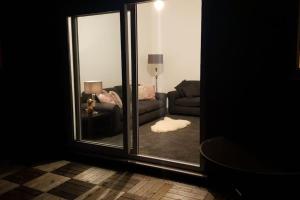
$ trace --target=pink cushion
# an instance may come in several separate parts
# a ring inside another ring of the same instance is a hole
[[[112,97],[114,100],[115,104],[117,104],[121,109],[122,107],[122,101],[118,94],[116,92],[112,91],[109,92],[109,93]]]
[[[116,104],[114,100],[114,99],[111,94],[107,93],[108,92],[104,90],[99,94],[97,96],[98,98],[101,103],[107,103]]]
[[[154,100],[155,98],[155,89],[153,85],[142,85],[138,86],[138,99],[141,100]]]
[[[112,91],[106,92],[108,91],[104,90],[98,95],[97,96],[98,98],[101,103],[110,103],[116,105],[118,105],[121,109],[122,107],[122,101],[119,96],[116,92]]]

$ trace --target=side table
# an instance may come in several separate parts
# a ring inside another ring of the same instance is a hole
[[[111,134],[112,128],[112,123],[111,114],[108,112],[100,112],[92,114],[88,114],[87,112],[83,111],[81,113],[81,123],[82,135],[82,139],[90,139],[101,138]]]

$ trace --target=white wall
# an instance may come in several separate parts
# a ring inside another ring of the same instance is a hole
[[[165,0],[165,7],[160,11],[156,10],[153,3],[144,3],[138,4],[138,54],[139,76],[139,84],[155,84],[154,78],[150,75],[149,67],[147,63],[148,54],[157,53],[163,53],[164,59],[163,71],[158,80],[158,91],[165,92],[173,90],[175,86],[183,80],[200,80],[200,59],[201,37],[201,0]]]
[[[81,17],[78,18],[78,30],[79,48],[80,68],[80,72],[81,84],[85,81],[96,80],[102,80],[104,88],[110,87],[122,84],[121,63],[120,19],[119,13],[108,13],[110,14],[105,14]],[[82,88],[83,90],[83,83]]]
[[[144,3],[138,4],[138,50],[139,84],[155,84],[155,79],[151,75],[147,61],[148,53],[164,53],[164,60],[163,71],[158,80],[159,91],[166,92],[173,90],[175,86],[183,80],[200,80],[200,53],[201,15],[201,0],[183,0],[165,0],[165,6],[163,10],[157,11],[154,7],[153,3]],[[80,74],[81,82],[92,80],[102,80],[104,88],[121,85],[121,53],[120,30],[120,17],[119,13],[111,13],[107,14],[97,15],[82,17],[78,18],[79,53],[80,55]]]

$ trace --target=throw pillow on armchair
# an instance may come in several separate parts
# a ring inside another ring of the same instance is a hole
[[[189,97],[199,97],[200,95],[200,82],[199,84],[197,83],[189,83],[191,84],[187,84],[182,88],[183,94],[184,92],[184,96]]]
[[[200,81],[194,80],[183,80],[182,82],[178,84],[175,88],[180,97],[191,97],[200,96]]]

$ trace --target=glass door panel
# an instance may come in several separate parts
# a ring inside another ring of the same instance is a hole
[[[186,4],[185,0],[165,0],[128,4],[114,12],[68,17],[69,35],[72,81],[74,120],[74,140],[82,145],[86,143],[90,144],[106,154],[110,154],[112,149],[117,154],[140,161],[195,170],[199,166],[200,124],[200,97],[197,90],[200,85],[200,68],[201,0],[191,0],[191,5]],[[174,129],[165,131],[157,123],[163,120],[174,120],[166,127]],[[187,123],[184,127],[174,128],[174,122]],[[177,85],[187,87],[182,90],[177,88]]]
[[[89,15],[74,17],[72,23],[72,41],[74,51],[77,57],[76,64],[76,81],[77,86],[78,106],[77,111],[78,119],[77,126],[79,127],[76,139],[80,141],[85,141],[107,145],[111,145],[119,147],[123,147],[123,106],[124,98],[123,91],[122,69],[121,38],[120,12],[110,12],[101,14]]]
[[[137,31],[138,91],[138,106],[139,128],[138,132],[139,142],[139,154],[145,156],[177,162],[181,162],[198,165],[200,161],[200,154],[199,150],[200,140],[200,70],[201,0],[189,0],[189,4],[184,0],[165,0],[163,1],[156,1],[137,4]]]

